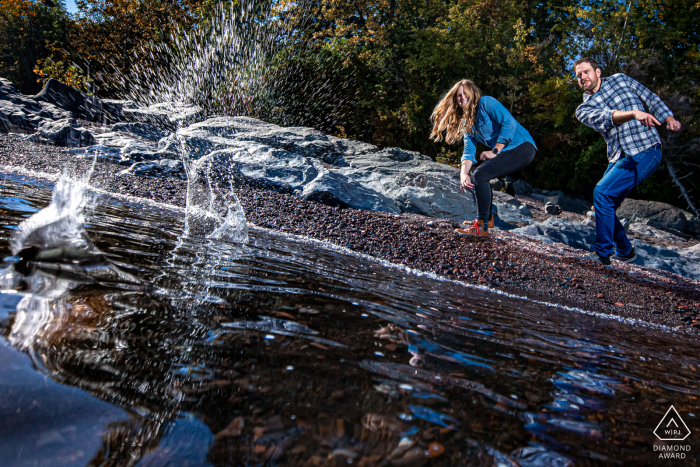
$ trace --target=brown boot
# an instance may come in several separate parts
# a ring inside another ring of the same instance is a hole
[[[489,230],[494,228],[495,226],[494,215],[492,215],[488,223],[488,228]],[[471,227],[473,225],[473,221],[463,221],[463,225],[467,228]]]
[[[489,234],[488,230],[484,230],[484,224],[482,220],[475,220],[472,225],[467,228],[461,229],[462,228],[454,229],[456,233],[464,235],[473,235],[485,237],[489,238]]]

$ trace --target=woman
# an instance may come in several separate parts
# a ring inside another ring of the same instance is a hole
[[[456,229],[457,233],[489,237],[488,229],[493,228],[491,179],[502,177],[523,168],[533,160],[537,149],[531,135],[514,118],[498,100],[488,96],[482,96],[479,90],[471,80],[463,80],[456,83],[437,105],[430,118],[434,125],[430,137],[437,142],[441,141],[444,131],[446,143],[451,144],[465,137],[464,149],[461,161],[460,187],[463,191],[474,190],[477,203],[477,219],[472,223],[466,223],[465,229]],[[493,149],[480,153],[480,159],[484,162],[474,171],[472,179],[469,174],[472,165],[477,162],[475,158],[477,141]]]

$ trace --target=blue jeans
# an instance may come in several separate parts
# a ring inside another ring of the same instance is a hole
[[[604,176],[596,186],[594,193],[594,201],[596,224],[596,243],[594,249],[601,256],[608,257],[614,254],[613,243],[618,255],[623,256],[631,253],[632,247],[623,227],[617,217],[615,211],[633,188],[649,177],[658,167],[661,160],[661,150],[659,146],[655,146],[633,156],[622,155],[618,161],[609,165]]]

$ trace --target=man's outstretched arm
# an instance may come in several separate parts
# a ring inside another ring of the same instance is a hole
[[[622,75],[628,84],[649,109],[649,113],[637,111],[636,115],[633,110],[631,116],[622,115],[618,118],[626,120],[620,122],[620,124],[635,118],[647,127],[654,125],[660,125],[665,121],[669,130],[676,131],[680,130],[681,125],[674,117],[672,112],[660,98],[639,82],[626,75]],[[646,117],[652,115],[652,119]]]

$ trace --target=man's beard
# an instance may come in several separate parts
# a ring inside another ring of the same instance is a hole
[[[589,84],[588,85],[584,87],[584,91],[589,92],[591,92],[595,90],[598,84],[598,79],[594,80],[591,80]]]

